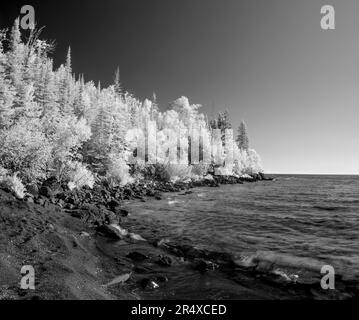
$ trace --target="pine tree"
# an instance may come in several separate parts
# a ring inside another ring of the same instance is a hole
[[[121,97],[123,93],[122,85],[120,79],[120,73],[119,66],[116,70],[114,80],[114,85],[115,91],[119,98],[120,97]]]
[[[7,127],[11,126],[12,122],[12,118],[13,112],[12,106],[15,98],[15,91],[8,76],[6,71],[7,63],[7,57],[4,51],[3,46],[3,42],[6,36],[5,32],[0,31],[0,130]]]
[[[236,140],[239,149],[248,151],[249,146],[249,140],[247,131],[247,127],[244,121],[242,121],[239,126],[238,128],[238,132]]]
[[[17,89],[21,84],[22,80],[22,76],[24,56],[24,47],[21,40],[21,34],[19,26],[19,17],[15,21],[10,34],[10,51],[8,55],[8,61],[10,72],[10,76],[13,84]]]
[[[71,54],[71,48],[69,47],[67,54],[65,66],[61,66],[58,71],[60,75],[60,90],[59,94],[60,94],[59,100],[61,113],[64,115],[73,115],[74,112],[73,107],[75,100],[76,93],[75,84],[72,73]]]

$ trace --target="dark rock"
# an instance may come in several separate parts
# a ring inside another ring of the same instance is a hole
[[[116,239],[123,239],[124,237],[123,235],[118,229],[111,225],[102,225],[98,227],[97,226],[96,231],[99,233],[109,238]]]
[[[146,191],[146,196],[152,197],[155,196],[155,192],[153,190],[149,189]]]
[[[114,211],[117,215],[119,215],[123,217],[127,217],[129,215],[129,211],[118,206],[118,207],[115,208]]]
[[[41,187],[39,190],[39,194],[46,197],[53,197],[58,194],[61,190],[61,186],[59,182],[57,181],[56,177],[51,177],[49,178],[43,182]]]
[[[25,197],[25,201],[29,203],[34,203],[34,199],[31,197],[27,197],[29,196]]]
[[[111,199],[107,204],[107,205],[109,208],[109,209],[113,211],[116,208],[120,206],[120,204],[117,200],[113,199]]]
[[[168,256],[166,256],[160,255],[158,261],[157,259],[156,263],[162,266],[164,266],[168,267],[172,265],[172,259]]]
[[[134,270],[134,272],[141,274],[148,274],[153,272],[153,270],[151,268],[145,267],[136,266],[133,270]]]
[[[42,186],[39,191],[39,194],[46,197],[53,197],[55,194],[51,188],[50,187]]]
[[[154,198],[157,200],[162,200],[161,194],[157,192],[154,194]]]
[[[36,184],[32,184],[32,185],[27,186],[27,192],[34,198],[36,198],[39,194],[39,192],[38,188]]]
[[[148,278],[145,278],[139,281],[139,282],[143,289],[147,289],[152,290],[159,288],[159,287],[158,283],[153,280]]]
[[[156,279],[160,282],[167,282],[170,280],[165,276],[158,276]]]
[[[58,205],[63,208],[64,206],[65,208],[66,203],[63,201],[65,200],[59,199],[57,202]]]
[[[36,201],[33,201],[37,204],[42,205],[40,206],[44,206],[48,205],[48,199],[41,196],[42,197],[40,197],[34,200]]]
[[[78,209],[72,212],[72,215],[79,218],[85,222],[91,224],[97,225],[110,224],[115,224],[120,223],[120,218],[113,212],[108,210],[105,206],[101,205],[97,206],[97,205],[85,203]]]
[[[145,255],[139,252],[134,251],[134,252],[129,253],[127,256],[129,258],[135,261],[143,261],[149,258]]]
[[[158,241],[154,242],[154,246],[157,247],[169,248],[168,247],[168,243],[171,241],[167,239],[161,239]]]
[[[202,259],[197,259],[195,262],[194,269],[200,271],[200,272],[204,272],[210,270],[214,270],[218,268],[218,265],[215,263],[214,262]]]

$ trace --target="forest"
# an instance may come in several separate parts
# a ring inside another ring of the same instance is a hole
[[[85,80],[83,75],[74,75],[72,68],[70,48],[64,62],[57,69],[51,55],[55,47],[51,42],[40,39],[41,29],[32,30],[22,35],[17,18],[11,30],[0,30],[0,184],[10,189],[20,198],[25,196],[27,188],[37,186],[47,179],[53,178],[71,189],[86,187],[92,188],[97,182],[106,181],[113,185],[124,185],[144,180],[154,179],[172,181],[191,179],[200,179],[210,174],[240,176],[256,174],[263,171],[259,155],[249,145],[247,129],[245,123],[241,122],[235,135],[227,134],[233,130],[228,112],[220,112],[215,119],[210,119],[200,111],[201,104],[191,104],[187,98],[183,96],[165,106],[162,112],[155,94],[149,99],[142,101],[122,88],[119,71],[115,71],[114,82],[104,89],[100,83]],[[155,124],[156,148],[150,147],[149,136],[150,127],[148,123]],[[199,152],[197,159],[193,162],[193,152],[188,152],[194,143],[198,144]],[[225,160],[228,155],[226,150],[231,150],[234,160],[229,162]],[[193,132],[197,129],[195,136],[199,137],[197,142],[193,140]],[[217,138],[221,143],[213,143]]]

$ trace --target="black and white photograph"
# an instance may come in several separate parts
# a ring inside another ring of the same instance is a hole
[[[0,300],[112,300],[127,308],[120,317],[131,319],[190,317],[205,316],[228,320],[240,301],[268,301],[359,300],[359,4],[357,0],[45,0],[26,1],[2,0],[0,4]]]

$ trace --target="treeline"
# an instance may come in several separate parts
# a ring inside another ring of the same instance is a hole
[[[186,97],[181,97],[170,104],[170,109],[165,112],[160,111],[155,95],[151,100],[141,101],[122,89],[118,70],[113,84],[106,88],[73,74],[71,63],[71,52],[69,48],[65,63],[55,69],[51,54],[53,47],[51,43],[39,39],[39,31],[34,30],[25,38],[21,33],[17,19],[10,31],[0,30],[0,182],[15,189],[19,196],[25,192],[25,186],[36,185],[51,177],[67,184],[69,188],[79,188],[86,185],[92,187],[96,181],[105,179],[112,184],[125,184],[144,179],[156,178],[161,179],[177,179],[196,178],[206,175],[212,168],[211,164],[177,164],[169,163],[167,151],[171,143],[188,145],[188,136],[184,132],[179,141],[169,141],[168,137],[180,128],[182,133],[193,127],[201,127],[201,142],[213,139],[213,129],[219,129],[225,136],[225,129],[232,128],[228,113],[220,113],[217,119],[209,121],[205,115],[199,112],[200,105],[190,104]],[[260,158],[254,150],[249,148],[247,131],[243,122],[239,128],[234,147],[234,163],[230,168],[224,167],[227,174],[240,175],[261,172]],[[148,165],[140,155],[136,155],[136,131],[146,132],[148,120],[155,122],[157,127],[157,164]],[[225,149],[223,149],[223,159],[225,159]],[[208,153],[212,150],[201,150]]]

